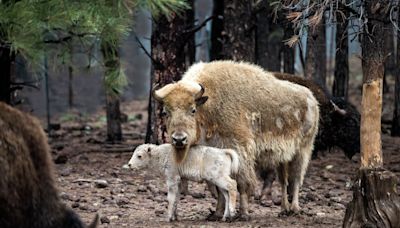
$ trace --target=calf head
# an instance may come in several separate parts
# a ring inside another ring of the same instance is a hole
[[[197,115],[197,109],[207,101],[208,97],[202,95],[204,94],[204,90],[203,86],[197,83],[182,80],[176,83],[169,84],[160,89],[156,90],[153,94],[156,100],[157,100],[163,104],[163,115],[166,121],[166,125],[169,138],[176,152],[176,159],[178,163],[184,160],[191,145],[196,144],[200,136]]]
[[[128,161],[127,168],[128,168],[136,170],[140,170],[148,167],[149,163],[150,163],[151,155],[150,153],[152,149],[153,149],[157,146],[150,144],[145,144],[138,146],[135,150],[129,162]]]

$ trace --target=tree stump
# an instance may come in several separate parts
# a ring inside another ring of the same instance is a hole
[[[389,171],[382,169],[360,169],[356,180],[353,187],[353,200],[348,204],[344,219],[343,228],[357,228],[361,227],[366,228],[400,228],[400,198],[397,192],[397,179],[396,175]]]

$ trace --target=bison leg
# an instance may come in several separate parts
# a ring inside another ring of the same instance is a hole
[[[288,165],[287,163],[284,163],[280,164],[277,171],[279,179],[281,186],[282,196],[281,203],[281,207],[283,212],[288,212],[289,210],[289,204],[287,191],[288,185]]]
[[[248,189],[243,187],[242,185],[239,185],[238,188],[240,195],[240,217],[239,219],[244,221],[248,221],[250,218],[248,210],[249,205],[248,204]]]
[[[189,195],[190,193],[188,189],[188,180],[184,178],[182,178],[180,186],[180,191],[182,195]]]
[[[302,148],[299,153],[295,156],[289,167],[289,173],[291,188],[291,195],[293,196],[292,201],[290,208],[291,211],[296,213],[300,211],[299,200],[299,194],[300,188],[302,185],[304,176],[308,166],[309,161],[311,157],[312,151],[311,147],[305,147],[307,148]]]
[[[275,179],[275,170],[273,169],[265,169],[264,171],[263,169],[260,175],[263,181],[263,185],[261,194],[260,198],[261,202],[263,200],[267,200],[270,198],[272,191],[272,184]]]

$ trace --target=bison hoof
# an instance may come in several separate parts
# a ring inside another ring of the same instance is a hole
[[[209,221],[217,221],[221,219],[222,217],[223,216],[216,214],[218,213],[212,212],[211,213],[207,218],[206,220]]]
[[[250,216],[247,214],[240,214],[235,217],[235,221],[250,221]]]
[[[300,211],[300,207],[298,205],[294,205],[292,204],[290,208],[290,211],[294,214],[298,214]]]

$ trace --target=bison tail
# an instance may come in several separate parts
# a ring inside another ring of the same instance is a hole
[[[230,149],[226,149],[228,150],[225,150],[225,153],[230,156],[232,162],[231,165],[231,174],[236,175],[238,173],[239,169],[239,157],[235,150]]]

